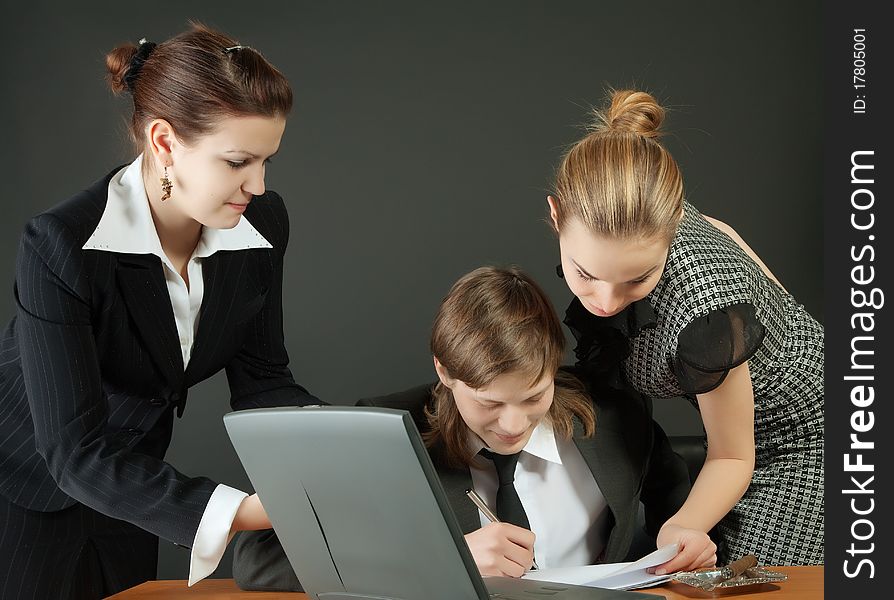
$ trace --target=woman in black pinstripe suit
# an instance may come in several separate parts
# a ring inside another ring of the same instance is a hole
[[[265,163],[278,149],[293,97],[286,79],[255,50],[197,24],[190,30],[158,45],[146,42],[118,47],[107,56],[110,84],[116,92],[128,91],[135,101],[131,132],[142,153],[129,165],[115,169],[88,189],[31,220],[25,228],[17,262],[15,291],[18,309],[0,341],[0,598],[100,598],[155,577],[158,536],[191,548],[190,583],[212,573],[233,531],[270,527],[258,498],[201,477],[188,477],[164,461],[176,411],[180,415],[190,386],[226,368],[233,409],[319,402],[292,379],[282,336],[282,261],[288,238],[288,217],[280,196],[264,188]]]

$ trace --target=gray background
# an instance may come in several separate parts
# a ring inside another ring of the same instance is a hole
[[[296,379],[326,401],[345,404],[363,396],[394,391],[434,378],[426,340],[437,303],[458,276],[482,264],[518,264],[542,283],[561,312],[572,296],[554,273],[558,246],[544,221],[550,177],[563,148],[580,137],[588,106],[602,102],[605,86],[639,86],[652,92],[671,110],[665,142],[683,169],[689,199],[705,213],[731,223],[810,312],[821,320],[821,47],[819,2],[440,2],[307,2],[49,3],[37,1],[4,14],[2,43],[4,216],[0,221],[0,281],[6,281],[0,308],[13,315],[12,285],[17,241],[27,218],[75,193],[132,156],[125,129],[130,98],[114,99],[104,84],[104,54],[122,40],[162,40],[184,29],[189,18],[204,21],[261,50],[291,80],[297,100],[278,156],[268,170],[268,186],[285,197],[293,226],[284,279],[285,335]],[[169,453],[170,462],[187,474],[206,476],[247,490],[250,486],[222,428],[221,416],[228,410],[226,379],[220,374],[193,389]],[[698,415],[681,399],[658,402],[655,411],[669,434],[701,433]],[[161,542],[159,578],[186,578],[188,552]],[[215,576],[230,576],[229,551]]]

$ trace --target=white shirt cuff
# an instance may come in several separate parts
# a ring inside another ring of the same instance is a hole
[[[214,572],[218,565],[231,538],[230,531],[235,516],[242,502],[249,494],[222,484],[218,484],[211,496],[201,519],[192,545],[188,586],[192,586]]]

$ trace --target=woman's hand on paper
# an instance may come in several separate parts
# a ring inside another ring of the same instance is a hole
[[[533,551],[535,536],[533,532],[508,523],[490,523],[464,537],[477,566],[482,576],[499,576],[520,577],[532,567],[534,556]]]
[[[666,523],[661,529],[657,538],[657,546],[662,547],[666,545],[675,543],[679,544],[679,551],[675,557],[663,564],[655,567],[654,572],[659,575],[681,571],[688,571],[703,567],[708,567],[716,565],[716,546],[707,534],[699,530],[686,528],[682,526],[670,523]]]

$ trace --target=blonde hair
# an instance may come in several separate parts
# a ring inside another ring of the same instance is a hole
[[[456,282],[442,302],[434,322],[431,339],[431,351],[452,378],[457,379],[474,389],[485,387],[503,373],[522,373],[529,376],[532,385],[547,376],[556,378],[554,400],[547,415],[556,434],[567,439],[573,435],[573,417],[577,416],[583,424],[585,435],[592,435],[595,429],[595,412],[583,385],[570,374],[558,371],[564,352],[565,339],[559,321],[547,296],[533,280],[516,267],[504,268],[482,267],[464,276]],[[451,390],[439,382],[432,391],[433,403],[425,412],[431,429],[424,437],[428,447],[444,442],[448,464],[469,465],[474,454],[468,444],[468,428],[458,411]]]
[[[577,219],[593,233],[615,239],[653,239],[662,237],[670,241],[682,216],[683,206],[683,181],[678,166],[668,151],[657,140],[666,111],[646,92],[628,90],[612,91],[608,109],[594,111],[595,121],[587,135],[572,146],[564,156],[556,174],[554,192],[556,203],[558,232],[570,219]]]

